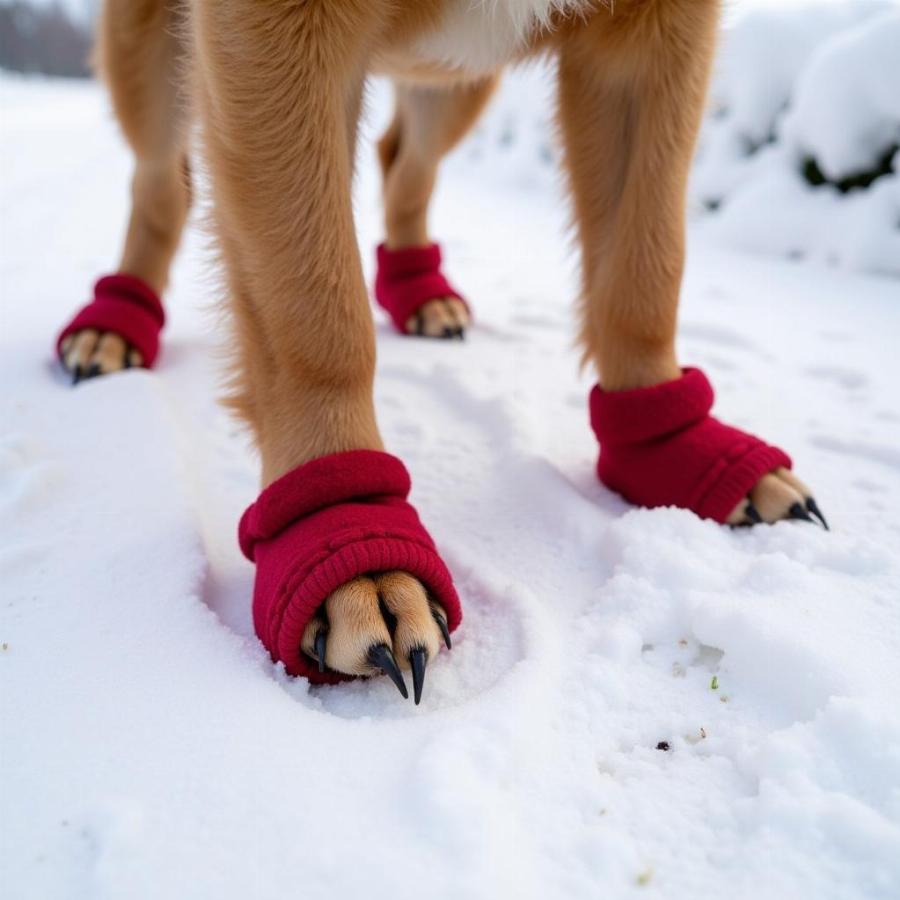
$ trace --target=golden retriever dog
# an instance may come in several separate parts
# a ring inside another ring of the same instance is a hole
[[[582,256],[581,337],[585,362],[595,368],[604,398],[673,383],[684,376],[675,352],[676,318],[684,259],[686,181],[702,113],[718,27],[718,0],[107,0],[99,22],[97,61],[135,160],[132,209],[119,268],[162,296],[191,201],[189,141],[195,119],[201,125],[203,158],[211,179],[213,224],[226,279],[234,328],[234,365],[230,403],[252,430],[260,451],[264,488],[313,460],[355,450],[383,451],[373,401],[375,334],[351,208],[351,180],[364,80],[371,74],[388,75],[396,86],[396,116],[378,146],[384,182],[386,251],[429,246],[428,209],[440,159],[467,133],[488,101],[503,67],[541,53],[554,59],[558,76],[558,122]],[[298,651],[332,674],[369,675],[412,668],[418,701],[425,664],[448,639],[446,612],[413,572],[398,570],[360,572],[333,590],[305,625]],[[735,525],[820,515],[808,489],[781,462],[759,473],[720,521]],[[147,362],[113,326],[76,328],[63,336],[59,356],[76,381]],[[419,304],[405,325],[412,338],[460,337],[469,324],[469,308],[450,291]],[[689,444],[672,467],[691,466]],[[639,487],[621,492],[631,499],[642,496]]]

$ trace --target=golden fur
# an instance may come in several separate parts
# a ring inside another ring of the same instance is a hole
[[[236,332],[232,404],[251,427],[261,452],[264,485],[312,457],[355,448],[382,448],[372,398],[375,352],[373,325],[357,245],[351,205],[351,178],[363,82],[369,72],[389,73],[397,82],[397,114],[377,148],[384,175],[386,242],[394,248],[428,242],[427,211],[440,159],[470,128],[492,93],[501,65],[542,51],[557,57],[559,77],[559,123],[582,255],[581,344],[605,388],[615,390],[658,383],[680,375],[674,345],[678,299],[684,259],[684,204],[686,181],[713,54],[720,0],[484,0],[492,9],[462,0],[184,0],[106,0],[99,29],[98,59],[122,126],[136,157],[132,213],[120,268],[163,290],[190,203],[189,131],[193,116],[199,118],[212,187],[214,221]],[[418,643],[436,653],[439,637],[423,591],[403,575],[354,580],[329,599],[333,639],[328,662],[343,671],[368,672],[364,648],[385,637],[378,599],[398,612],[404,646]],[[781,472],[759,482],[757,504],[772,519],[780,517],[801,488]],[[468,49],[469,14],[481,29],[499,15],[504,34]],[[71,340],[66,354],[100,353],[101,335]],[[429,314],[435,326],[461,312],[437,297]],[[313,623],[303,645],[310,654],[324,617]]]
[[[398,79],[397,115],[379,149],[384,169],[387,237],[393,247],[427,241],[426,213],[440,157],[467,132],[489,96],[498,73],[474,73],[415,56],[417,43],[439,26],[450,0],[261,2],[246,0],[195,0],[174,11],[168,0],[107,0],[100,27],[99,60],[126,136],[135,152],[134,205],[121,267],[162,291],[191,197],[186,152],[191,104],[200,118],[215,197],[215,225],[229,286],[239,352],[233,403],[255,432],[262,453],[265,483],[313,456],[361,446],[381,448],[371,398],[374,338],[350,205],[350,179],[363,78],[372,70],[388,71]],[[584,261],[582,342],[606,387],[614,389],[665,380],[678,374],[673,342],[684,247],[683,204],[685,181],[704,97],[717,23],[718,0],[618,0],[614,7],[581,5],[577,17],[548,8],[549,26],[534,29],[517,56],[545,50],[559,55],[559,116]]]

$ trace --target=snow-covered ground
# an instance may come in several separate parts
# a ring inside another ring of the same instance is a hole
[[[117,255],[127,208],[129,160],[96,86],[1,80],[0,390],[0,617],[2,883],[9,898],[542,898],[894,898],[900,891],[900,579],[900,288],[895,280],[731,253],[692,232],[681,327],[682,360],[705,366],[718,386],[720,413],[789,449],[834,526],[830,533],[795,522],[732,532],[679,511],[635,511],[597,483],[586,406],[589,375],[578,376],[573,346],[575,261],[563,236],[566,214],[547,171],[526,163],[543,139],[516,120],[517,96],[534,93],[540,74],[512,78],[481,130],[446,164],[433,217],[454,277],[472,298],[479,321],[464,344],[421,343],[395,337],[379,314],[377,405],[386,442],[413,470],[415,501],[457,576],[467,616],[452,650],[430,666],[423,703],[417,709],[384,680],[315,689],[278,673],[253,637],[249,613],[253,569],[237,552],[236,519],[257,490],[257,465],[244,435],[217,405],[216,281],[201,230],[192,227],[174,273],[166,350],[156,373],[133,371],[70,388],[49,355],[52,334]],[[380,234],[377,178],[370,147],[363,146],[356,192],[365,262]],[[385,118],[387,94],[375,88],[370,132]]]

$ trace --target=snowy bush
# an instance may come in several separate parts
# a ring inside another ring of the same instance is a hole
[[[724,36],[711,91],[709,116],[705,124],[692,179],[692,197],[712,234],[731,244],[798,258],[807,257],[865,271],[900,274],[900,177],[895,170],[900,135],[900,6],[885,2],[850,2],[832,6],[804,5],[783,9],[757,9],[745,15]]]
[[[724,29],[711,85],[709,107],[700,138],[690,188],[691,211],[700,229],[727,245],[798,259],[807,258],[861,271],[900,276],[900,176],[896,171],[900,138],[900,4],[886,0],[849,0],[834,3],[808,2],[750,8]],[[515,190],[554,191],[558,150],[553,141],[553,77],[545,63],[510,72],[489,111],[463,149],[461,159],[469,175],[477,174]]]

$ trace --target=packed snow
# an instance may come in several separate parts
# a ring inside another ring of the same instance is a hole
[[[572,304],[578,281],[560,192],[548,161],[557,151],[522,99],[550,93],[542,69],[511,75],[484,123],[445,165],[432,219],[452,276],[472,299],[478,321],[464,344],[425,343],[397,337],[377,311],[379,356],[376,402],[385,441],[412,469],[415,501],[457,578],[466,616],[452,649],[430,665],[421,707],[405,702],[386,678],[321,689],[283,676],[253,636],[248,606],[254,572],[236,548],[236,520],[258,490],[258,466],[247,437],[216,402],[222,369],[217,280],[198,212],[174,271],[165,352],[155,373],[132,371],[70,387],[50,355],[52,336],[101,273],[114,265],[127,213],[129,159],[98,86],[0,79],[0,284],[2,295],[0,422],[0,645],[2,754],[0,863],[5,896],[18,900],[66,898],[428,897],[895,898],[900,891],[900,364],[900,281],[818,264],[741,253],[724,247],[709,219],[692,225],[682,309],[680,356],[710,372],[722,416],[787,448],[831,521],[831,533],[798,522],[731,531],[677,510],[637,511],[597,483],[585,401],[592,376],[578,372]],[[389,93],[373,85],[356,187],[357,216],[366,269],[381,231],[377,167],[368,141],[389,115]],[[790,217],[796,197],[777,193],[781,217]]]

